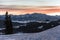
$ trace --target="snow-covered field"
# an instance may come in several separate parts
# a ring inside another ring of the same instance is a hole
[[[42,32],[38,33],[19,33],[8,35],[0,35],[0,40],[60,40],[60,25],[56,27]]]
[[[52,21],[37,21],[33,20],[23,21],[16,21],[12,20],[12,22],[23,23],[34,22],[44,23],[48,23]]]

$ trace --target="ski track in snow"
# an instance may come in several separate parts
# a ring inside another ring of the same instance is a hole
[[[60,40],[60,25],[54,28],[49,29],[45,31],[37,33],[19,33],[8,35],[0,35],[0,40]]]

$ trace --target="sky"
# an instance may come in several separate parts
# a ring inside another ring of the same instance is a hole
[[[34,12],[42,13],[45,14],[56,15],[60,15],[60,0],[0,0],[0,14],[4,14],[7,10],[9,13],[10,14],[18,15],[21,14],[30,14]]]

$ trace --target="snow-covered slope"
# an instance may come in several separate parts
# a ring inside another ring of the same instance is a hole
[[[9,35],[0,35],[0,40],[60,40],[60,25],[54,28],[52,28],[48,30],[38,33],[20,33]]]

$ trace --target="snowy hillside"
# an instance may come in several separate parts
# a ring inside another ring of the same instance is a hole
[[[42,32],[38,33],[20,33],[9,35],[0,35],[0,40],[60,40],[60,25],[56,27]]]

